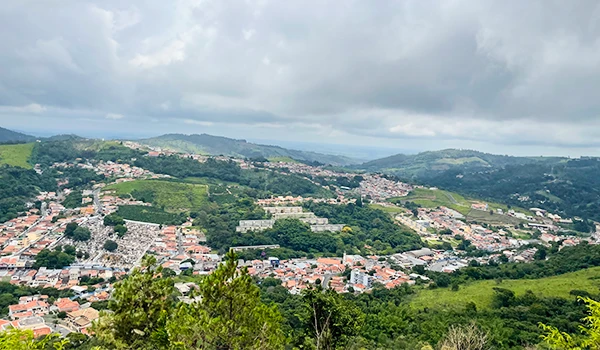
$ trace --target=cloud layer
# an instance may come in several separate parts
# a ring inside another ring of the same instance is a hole
[[[338,143],[359,143],[403,147],[407,144],[420,144],[422,148],[484,146],[488,150],[540,150],[552,146],[578,155],[600,146],[600,4],[596,1],[443,1],[332,1],[202,0],[204,1],[13,1],[0,8],[0,125],[21,129],[76,130],[130,130],[133,135],[167,132],[212,132],[239,137],[328,141]]]

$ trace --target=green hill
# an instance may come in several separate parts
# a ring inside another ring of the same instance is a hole
[[[198,208],[206,202],[208,195],[207,185],[184,183],[159,180],[138,180],[134,181],[124,182],[105,187],[104,191],[114,190],[119,197],[126,197],[130,196],[139,200],[152,203],[156,206],[169,211],[175,211],[188,210],[194,208]]]
[[[410,155],[400,154],[367,162],[356,167],[368,171],[381,171],[393,174],[402,178],[411,179],[417,179],[428,178],[438,173],[453,169],[465,169],[483,171],[491,169],[504,167],[508,165],[525,164],[544,161],[555,161],[561,158],[516,157],[504,155],[496,155],[470,150],[448,149],[444,150],[423,152],[415,155]]]
[[[31,142],[36,140],[37,139],[33,136],[24,134],[0,127],[0,143],[13,142]]]
[[[31,156],[34,147],[34,143],[28,143],[26,144],[0,145],[0,165],[6,165],[24,168],[28,169],[32,168],[28,161]]]
[[[576,290],[584,290],[595,295],[600,287],[600,267],[595,267],[561,275],[537,279],[504,280],[498,283],[494,280],[479,281],[460,286],[459,291],[453,291],[449,288],[427,289],[421,289],[411,301],[411,306],[415,308],[425,308],[454,309],[463,308],[469,302],[474,302],[478,309],[489,308],[494,294],[493,288],[500,288],[512,290],[518,296],[529,290],[533,291],[537,296],[549,297],[572,298],[569,291]]]
[[[313,152],[293,150],[271,145],[264,145],[252,143],[242,140],[203,134],[194,134],[190,135],[178,134],[167,134],[161,136],[135,141],[146,145],[181,152],[187,152],[199,154],[216,155],[251,158],[283,159],[290,158],[300,161],[337,165],[347,165],[356,163],[356,161],[348,157],[324,154]]]

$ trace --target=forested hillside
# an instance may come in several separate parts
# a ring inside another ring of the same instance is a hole
[[[0,143],[25,142],[30,142],[35,141],[36,138],[33,136],[17,132],[7,129],[0,127]]]
[[[314,152],[303,151],[287,149],[279,146],[255,144],[246,141],[204,134],[185,135],[181,134],[168,134],[161,136],[135,141],[144,144],[169,149],[176,151],[213,155],[221,155],[248,158],[273,158],[288,157],[299,161],[316,162],[335,165],[345,165],[357,163],[357,161],[347,157],[323,154]]]
[[[470,150],[447,149],[445,150],[424,152],[414,155],[410,155],[400,154],[375,160],[356,166],[356,168],[363,169],[369,171],[380,171],[390,173],[407,180],[420,180],[448,170],[455,169],[474,171],[482,171],[493,169],[501,168],[508,165],[512,165],[556,161],[560,158],[550,157],[518,157],[503,155],[496,155]]]
[[[26,209],[25,204],[28,202],[41,191],[51,191],[56,189],[56,183],[55,179],[49,176],[39,175],[35,171],[24,169],[5,166],[0,166],[0,223],[9,220],[15,217]]]
[[[600,220],[600,161],[597,157],[588,159],[576,159],[565,161],[549,163],[537,163],[518,165],[508,165],[502,168],[483,171],[470,171],[466,169],[455,169],[444,172],[423,180],[432,185],[481,198],[493,199],[505,203],[525,207],[538,207],[572,216],[577,216],[588,219]]]

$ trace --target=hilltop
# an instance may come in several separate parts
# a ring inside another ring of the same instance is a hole
[[[413,179],[419,179],[432,176],[434,174],[453,169],[470,170],[486,170],[504,167],[508,165],[517,165],[538,162],[555,161],[561,158],[551,157],[519,157],[504,155],[498,155],[480,152],[473,150],[451,149],[444,149],[446,150],[424,152],[413,155],[399,154],[367,162],[356,167],[368,171],[378,171],[391,173],[402,178]]]
[[[150,146],[173,150],[179,152],[186,152],[211,155],[221,155],[237,157],[274,159],[289,158],[299,161],[310,162],[317,162],[325,164],[340,165],[348,165],[358,163],[352,158],[341,156],[324,154],[313,152],[288,149],[278,146],[257,144],[248,142],[245,140],[229,138],[204,134],[194,134],[190,135],[178,134],[166,134],[161,136],[139,140],[137,142]]]
[[[36,140],[37,139],[33,136],[17,132],[4,128],[0,127],[0,143],[21,142],[31,142]]]

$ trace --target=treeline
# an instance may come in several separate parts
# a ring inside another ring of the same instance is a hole
[[[93,140],[87,140],[74,137],[69,139],[61,140],[44,141],[35,144],[30,160],[31,164],[40,164],[43,166],[49,166],[57,162],[74,162],[78,159],[111,161],[115,162],[120,161],[129,161],[133,158],[141,157],[145,152],[134,150],[116,143],[105,143],[101,141]]]
[[[89,188],[94,183],[99,182],[105,179],[105,176],[97,173],[89,169],[82,168],[75,166],[71,167],[60,167],[56,168],[48,169],[44,171],[44,175],[58,179],[64,179],[69,181],[66,187],[73,189],[74,188]]]
[[[427,274],[435,283],[438,287],[445,287],[455,283],[459,284],[472,280],[490,280],[513,279],[534,279],[558,275],[576,271],[592,267],[600,266],[600,245],[591,245],[584,241],[576,246],[570,247],[566,247],[553,254],[546,260],[540,260],[529,263],[507,263],[501,264],[491,263],[490,265],[474,266],[465,267],[450,274],[425,271],[421,268],[416,268],[416,272]]]
[[[147,157],[141,157],[134,162],[134,165],[151,171],[156,173],[165,174],[180,178],[193,177],[208,177],[228,181],[237,182],[241,174],[241,169],[234,161],[221,161],[211,158],[207,159],[207,161],[202,163],[190,158],[183,158],[173,155],[171,156]]]

